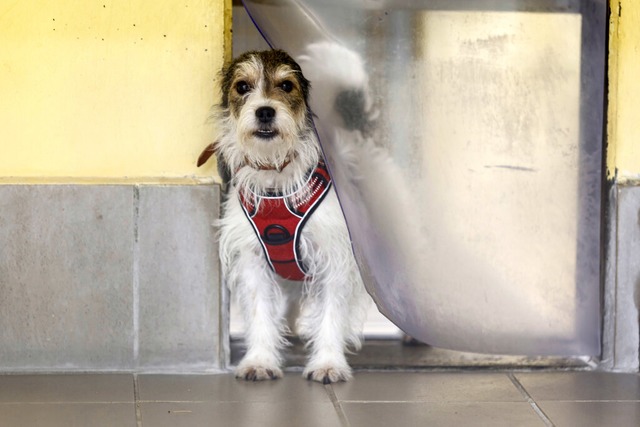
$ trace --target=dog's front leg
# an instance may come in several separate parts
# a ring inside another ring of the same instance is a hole
[[[306,297],[301,310],[301,323],[300,328],[304,337],[309,340],[310,352],[309,359],[303,373],[307,379],[327,384],[340,381],[348,381],[351,377],[351,370],[345,356],[346,339],[345,332],[346,327],[349,323],[349,302],[350,287],[348,283],[340,283],[344,280],[325,281],[318,283],[312,283],[309,287],[318,287]]]
[[[262,265],[265,262],[261,259],[254,259],[255,262],[240,263],[239,282],[235,288],[236,297],[243,312],[245,323],[245,343],[248,350],[236,369],[236,377],[252,381],[282,378],[283,374],[280,367],[282,362],[281,349],[287,344],[283,336],[285,325],[284,319],[286,304],[285,298],[274,278],[272,272]]]

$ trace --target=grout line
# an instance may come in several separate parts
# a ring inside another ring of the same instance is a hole
[[[506,374],[513,384],[530,405],[534,411],[541,419],[547,427],[556,427],[553,423],[540,407],[537,404],[521,383],[519,381],[512,372]]]
[[[133,374],[134,396],[134,400],[136,419],[136,426],[141,427],[143,426],[142,422],[142,418],[140,406],[138,376],[137,374]]]
[[[608,399],[566,399],[568,400],[560,399],[554,399],[552,400],[548,400],[546,401],[557,403],[633,403],[635,404],[640,403],[640,400],[630,400]],[[546,400],[541,400],[544,401]]]
[[[333,389],[331,384],[323,385],[329,397],[340,420],[342,427],[350,427],[350,424],[338,399]]]
[[[140,190],[138,186],[134,186],[133,191],[133,223],[134,231],[133,241],[132,272],[133,276],[132,281],[132,307],[133,349],[133,362],[136,369],[139,364],[139,320],[140,316],[139,309],[140,286],[139,269],[140,256],[139,239],[139,228]]]
[[[133,402],[129,401],[34,401],[32,402],[0,402],[0,407],[5,406],[13,406],[20,405],[35,406],[40,405],[44,406],[51,405],[51,406],[56,405],[129,405]]]

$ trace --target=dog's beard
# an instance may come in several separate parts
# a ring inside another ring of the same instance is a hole
[[[245,162],[255,168],[261,168],[281,170],[286,163],[290,161],[295,152],[296,145],[299,141],[302,130],[300,124],[289,114],[278,113],[274,122],[267,125],[256,124],[255,109],[245,106],[235,124],[238,144],[240,149],[243,153]],[[266,138],[259,135],[259,131],[266,129],[273,131],[274,135]]]
[[[283,121],[281,116],[277,125],[278,135],[266,140],[255,135],[257,127],[251,113],[241,114],[238,120],[229,112],[222,112],[218,116],[221,134],[218,147],[232,175],[232,183],[242,191],[250,191],[260,195],[276,190],[285,194],[292,193],[303,184],[310,169],[316,165],[320,157],[320,149],[315,132],[306,117],[298,122],[292,116]]]

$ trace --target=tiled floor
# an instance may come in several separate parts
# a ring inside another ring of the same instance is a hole
[[[231,374],[211,375],[14,375],[0,376],[0,427],[107,427],[171,427],[242,426],[279,427],[350,426],[354,427],[453,426],[481,426],[634,427],[640,425],[640,376],[636,374],[619,374],[588,372],[505,372],[469,370],[465,371],[381,372],[358,372],[351,382],[325,386],[305,380],[297,373],[288,373],[283,380],[255,383],[236,380]]]

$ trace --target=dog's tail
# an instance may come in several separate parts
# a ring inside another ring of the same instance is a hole
[[[227,192],[226,191],[226,184],[230,183],[231,177],[231,172],[229,168],[221,155],[217,152],[218,148],[218,143],[217,141],[208,145],[202,152],[198,158],[197,163],[197,167],[200,167],[209,160],[210,157],[215,154],[217,155],[218,173],[222,179],[223,185],[223,191]]]
[[[216,142],[209,144],[202,152],[198,158],[197,163],[197,167],[199,167],[206,163],[211,156],[216,153],[217,149],[217,142]]]

